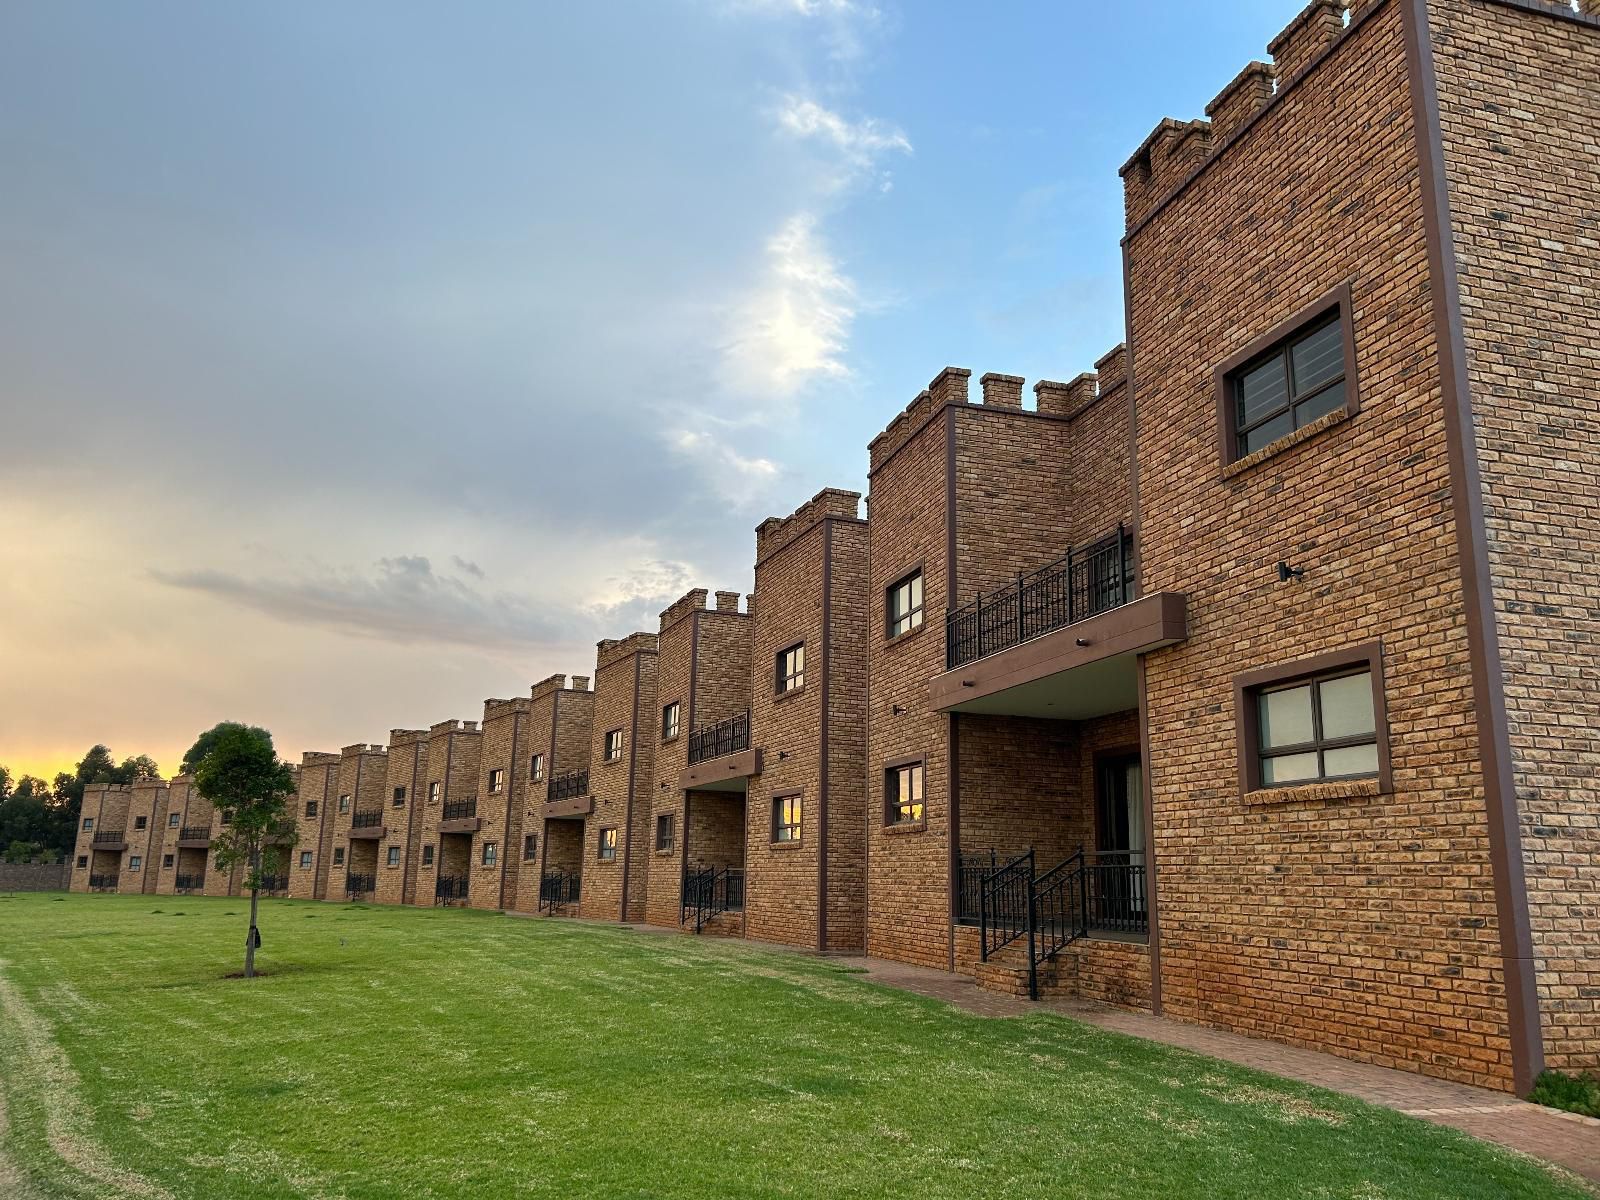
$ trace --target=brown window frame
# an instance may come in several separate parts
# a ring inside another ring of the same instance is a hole
[[[487,787],[488,794],[499,794],[504,790],[505,772],[504,768],[491,768],[488,774]]]
[[[892,641],[909,635],[924,627],[926,620],[926,598],[927,581],[924,565],[919,563],[902,574],[884,589],[884,629],[886,639]],[[922,602],[902,615],[902,619],[909,621],[912,616],[916,617],[903,629],[896,629],[897,621],[894,606],[894,598],[899,589],[919,579],[922,585]]]
[[[654,849],[660,853],[671,853],[675,848],[675,813],[657,813],[655,827]],[[666,834],[663,840],[663,830]]]
[[[337,866],[343,865],[345,860],[344,847],[335,847],[333,853],[333,861],[332,865]]]
[[[927,822],[926,757],[920,755],[885,762],[882,769],[883,779],[883,822],[886,829],[908,829],[925,828]],[[920,771],[922,786],[921,812],[917,817],[901,819],[896,816],[899,810],[916,802],[901,803],[898,799],[899,777],[901,772],[912,769]]]
[[[299,861],[299,869],[305,870],[311,869],[314,864],[314,856],[312,851],[308,850],[304,850],[300,852]]]
[[[309,800],[305,803],[304,810],[304,816],[308,819],[318,817],[319,802],[315,800]]]
[[[682,713],[682,706],[680,701],[674,700],[663,706],[662,713],[662,742],[669,742],[677,739],[681,735]],[[669,726],[669,715],[671,719]]]
[[[524,834],[523,849],[523,862],[532,861],[537,858],[538,846],[538,835],[534,833]]]
[[[348,794],[340,794],[338,798],[338,813],[343,814],[350,812],[351,808],[351,796]]]
[[[82,870],[88,868],[88,856],[84,855],[78,855],[77,860],[76,869]]]
[[[407,795],[407,788],[404,786],[400,786],[393,789],[392,803],[393,807],[403,807],[406,801]]]
[[[134,822],[134,830],[143,830],[147,828],[148,820],[147,815],[136,815]]]
[[[441,781],[434,780],[429,782],[428,799],[429,803],[438,802],[441,796],[442,786]]]
[[[181,828],[182,814],[174,812],[169,814],[168,828]]]
[[[400,865],[400,848],[397,846],[391,846],[387,848],[386,859],[386,866],[392,867],[396,867]],[[431,846],[426,849],[431,850]]]
[[[617,827],[603,827],[598,830],[597,847],[597,861],[616,861],[618,844]],[[608,833],[610,835],[609,846],[607,838]]]
[[[782,696],[793,694],[804,689],[806,666],[805,659],[805,641],[802,639],[785,646],[776,653],[774,663],[774,685],[775,695]],[[791,671],[786,661],[795,651],[799,652],[797,669]]]
[[[481,844],[480,857],[480,866],[490,867],[498,865],[497,843],[492,841],[486,841]]]
[[[421,865],[425,867],[434,865],[435,849],[432,844],[422,846],[422,852]],[[391,847],[392,851],[398,847]]]
[[[1305,426],[1295,428],[1248,454],[1241,452],[1236,385],[1241,377],[1276,354],[1287,354],[1292,345],[1332,321],[1342,321],[1344,405],[1345,416],[1353,416],[1360,411],[1351,287],[1347,281],[1272,328],[1218,365],[1214,372],[1220,460],[1225,467],[1278,445]],[[1292,413],[1297,404],[1334,385],[1330,380],[1314,393],[1296,402],[1291,390],[1288,410]]]
[[[172,854],[163,854],[162,869],[165,870],[173,869],[175,856]]]
[[[530,756],[530,781],[536,783],[544,781],[544,768],[545,756],[542,752]]]
[[[603,738],[602,761],[608,763],[621,761],[624,744],[623,729],[620,727],[606,731]]]
[[[770,841],[772,845],[796,845],[802,843],[804,824],[804,789],[792,789],[772,794],[771,803],[771,820]],[[790,802],[795,802],[792,812],[785,814],[785,806]],[[785,815],[793,816],[793,821],[784,821]],[[792,831],[792,836],[783,836],[785,830]]]
[[[1235,716],[1238,750],[1238,782],[1241,794],[1264,790],[1335,786],[1376,778],[1381,795],[1393,790],[1382,641],[1375,641],[1243,673],[1234,678]],[[1368,671],[1372,679],[1374,727],[1378,761],[1377,775],[1337,777],[1271,785],[1262,784],[1258,699],[1262,693],[1321,679]]]

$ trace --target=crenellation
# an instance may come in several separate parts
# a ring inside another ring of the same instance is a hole
[[[660,632],[664,632],[669,628],[695,611],[705,610],[709,592],[702,587],[691,590],[678,600],[674,602],[659,614]]]
[[[1018,409],[1022,408],[1022,392],[1025,381],[1024,377],[990,372],[983,375],[980,379],[983,406],[989,408],[1003,408]]]
[[[1253,60],[1206,106],[1205,112],[1211,121],[1213,145],[1219,145],[1240,129],[1272,99],[1275,79],[1272,64]]]
[[[1280,80],[1290,80],[1306,67],[1344,31],[1346,3],[1342,0],[1312,0],[1267,47],[1272,57],[1276,76]]]

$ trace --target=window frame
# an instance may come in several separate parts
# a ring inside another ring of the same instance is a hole
[[[523,850],[522,861],[527,862],[536,860],[538,853],[538,835],[534,833],[523,834]]]
[[[345,858],[344,847],[340,846],[333,847],[333,866],[340,866],[344,865]]]
[[[1380,794],[1390,793],[1393,789],[1382,642],[1376,641],[1246,672],[1234,677],[1236,739],[1238,748],[1238,785],[1242,796],[1258,791],[1350,785],[1376,778]],[[1261,783],[1261,755],[1258,699],[1261,694],[1312,681],[1364,671],[1372,675],[1374,731],[1378,762],[1377,775],[1346,776],[1269,785]]]
[[[134,816],[134,827],[135,831],[145,830],[148,825],[148,815],[142,814]]]
[[[785,646],[777,651],[774,661],[774,695],[780,697],[796,694],[804,689],[806,668],[805,640],[801,639]],[[786,660],[798,650],[798,669],[790,670]]]
[[[927,616],[927,580],[924,563],[918,563],[902,573],[884,589],[884,631],[886,640],[895,641],[909,636],[925,627]],[[908,610],[904,617],[916,616],[916,621],[905,628],[897,631],[893,600],[899,589],[920,578],[922,585],[922,602],[916,608]]]
[[[675,851],[676,845],[675,835],[676,829],[675,812],[656,813],[654,844],[654,848],[657,853],[669,854]],[[665,840],[663,840],[663,831],[665,831]]]
[[[804,789],[787,789],[773,794],[771,798],[771,823],[769,833],[769,843],[774,846],[800,845],[803,839],[805,807],[804,800]],[[793,811],[787,814],[783,811],[789,802],[795,802]],[[782,820],[785,815],[793,816],[793,821]],[[792,836],[782,836],[785,830],[792,831]]]
[[[319,814],[319,802],[313,799],[305,801],[304,810],[304,817],[307,819],[317,818]]]
[[[305,870],[311,869],[314,863],[313,851],[308,850],[304,850],[300,852],[299,863],[299,869]]]
[[[504,791],[505,777],[505,768],[491,768],[488,773],[487,794],[499,794]]]
[[[439,801],[441,796],[442,786],[442,781],[434,780],[429,782],[428,789],[428,802],[431,804]]]
[[[545,756],[542,752],[531,755],[529,772],[530,782],[537,783],[544,781],[544,768]]]
[[[142,868],[143,855],[129,855],[129,865],[128,869],[130,873],[139,873]]]
[[[674,741],[681,735],[682,715],[682,706],[680,701],[674,700],[663,706],[662,717],[661,735],[663,743]]]
[[[624,745],[623,731],[622,726],[604,732],[602,750],[602,762],[608,763],[621,762]],[[615,748],[613,753],[613,744]]]
[[[597,847],[597,861],[615,862],[617,857],[617,827],[603,827],[598,830]],[[609,842],[607,837],[608,833],[610,835]]]
[[[435,851],[435,847],[431,844],[427,844],[422,847],[421,856],[421,866],[426,867],[430,867],[434,865]],[[397,847],[390,847],[391,851],[397,849]]]
[[[86,832],[93,831],[95,822],[94,817],[84,817],[82,820],[81,831]]]
[[[182,813],[173,812],[169,814],[168,828],[181,828]]]
[[[78,855],[77,858],[76,869],[80,870],[87,869],[88,865],[88,855]]]
[[[1292,344],[1333,320],[1341,321],[1345,395],[1342,411],[1348,419],[1360,411],[1359,384],[1357,374],[1351,284],[1347,281],[1276,325],[1216,366],[1214,374],[1220,461],[1224,469],[1242,460],[1286,447],[1285,443],[1307,426],[1298,427],[1247,454],[1240,451],[1236,382],[1249,369],[1272,357],[1275,352],[1287,355]],[[1296,403],[1291,396],[1288,409],[1292,413]]]
[[[498,865],[498,858],[497,843],[492,841],[481,842],[480,857],[480,865],[484,867],[493,867]]]
[[[340,814],[346,814],[351,811],[352,801],[351,794],[343,793],[338,796],[338,803],[337,812]]]
[[[175,856],[172,854],[164,854],[162,860],[162,870],[168,870],[173,869],[175,862]]]
[[[407,788],[403,785],[393,789],[392,800],[392,807],[404,807],[407,799]]]
[[[387,848],[385,861],[387,867],[397,867],[401,865],[400,854],[400,848],[397,846],[391,846]]]
[[[883,765],[882,816],[885,829],[925,829],[927,824],[927,800],[926,755],[918,755],[886,761]],[[899,773],[909,769],[921,770],[922,789],[921,810],[920,816],[903,820],[895,819],[894,815],[901,806],[897,798]]]

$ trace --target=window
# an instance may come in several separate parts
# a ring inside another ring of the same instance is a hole
[[[805,647],[803,641],[779,652],[776,658],[775,689],[779,695],[798,690],[804,686]]]
[[[533,861],[537,856],[537,834],[526,834],[523,840],[523,857],[524,861]]]
[[[1381,790],[1389,790],[1389,769],[1380,644],[1374,644],[1239,676],[1236,684],[1241,760],[1240,783],[1242,791],[1355,779],[1378,779]]]
[[[135,830],[144,830],[147,826],[147,816],[143,815],[139,815],[135,817],[134,826]]]
[[[344,863],[344,847],[335,847],[333,851],[333,865],[338,866]]]
[[[351,803],[351,796],[348,794],[341,794],[338,799],[338,813],[345,814],[350,811]]]
[[[228,827],[231,823],[231,813],[223,812],[219,818],[219,822],[222,827]]]
[[[534,754],[530,761],[530,781],[535,782],[541,782],[544,777],[544,766],[545,756],[541,754]]]
[[[94,818],[84,818],[82,822],[82,831],[91,831],[94,826]]]
[[[669,741],[678,737],[680,732],[680,726],[681,706],[679,702],[673,702],[663,707],[662,720],[662,741]]]
[[[174,868],[174,856],[171,854],[167,854],[163,856],[162,867],[165,870]]]
[[[313,818],[317,816],[318,812],[318,802],[314,800],[307,801],[304,807],[304,813],[307,818]]]
[[[309,869],[312,865],[313,855],[311,851],[301,851],[299,859],[299,865],[301,869]]]
[[[655,849],[660,852],[669,852],[674,848],[675,838],[675,815],[670,813],[657,814],[655,833]]]
[[[400,786],[393,789],[393,794],[392,801],[394,807],[402,807],[406,800],[407,790],[404,786]]]
[[[910,762],[893,764],[885,769],[886,823],[892,826],[921,824],[924,820],[924,763],[920,760]]]
[[[84,855],[77,856],[77,869],[85,869],[88,865],[88,857]]]
[[[893,638],[920,627],[924,616],[922,571],[918,569],[890,586],[886,594],[886,612],[887,636]]]
[[[774,795],[772,803],[772,826],[771,839],[773,843],[795,843],[801,840],[803,804],[802,793],[797,792],[781,795]]]
[[[434,845],[425,845],[422,849],[422,866],[431,866],[434,861]],[[394,847],[390,847],[391,862],[398,862],[397,856],[398,849]]]
[[[496,843],[490,842],[486,842],[482,844],[481,857],[481,863],[485,866],[492,866],[496,864],[497,858],[497,848]]]
[[[428,799],[430,804],[438,801],[440,797],[441,785],[440,781],[432,781],[429,785]]]
[[[1354,347],[1350,321],[1351,304],[1349,286],[1344,286],[1251,344],[1218,368],[1218,400],[1223,462],[1241,459],[1339,409],[1353,414],[1358,408],[1354,375]]]
[[[393,867],[398,866],[400,862],[400,850],[398,846],[392,846],[387,849],[386,862],[388,867]],[[431,847],[426,847],[425,861],[431,862]]]
[[[617,842],[617,830],[613,828],[604,828],[599,831],[598,850],[598,858],[607,861],[614,860],[616,856]]]
[[[129,859],[129,868],[130,872],[136,872],[140,871],[142,864],[142,857],[138,855],[132,855]]]
[[[174,812],[169,815],[168,828],[179,828],[181,824],[181,814]]]
[[[609,762],[620,760],[622,752],[623,736],[621,728],[605,732],[603,747],[603,760]]]
[[[492,794],[500,793],[503,789],[504,783],[504,769],[490,769],[488,781],[488,791]]]

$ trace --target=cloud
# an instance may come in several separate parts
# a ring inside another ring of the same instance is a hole
[[[832,186],[842,188],[864,175],[875,174],[881,190],[888,190],[890,179],[888,172],[877,172],[878,159],[889,153],[912,154],[914,149],[907,135],[899,128],[871,117],[853,121],[809,98],[793,94],[785,96],[775,116],[780,130],[798,139],[818,142],[838,155],[841,162]]]
[[[655,630],[660,611],[692,588],[696,573],[687,563],[671,560],[648,560],[621,574],[609,577],[584,605],[584,611],[610,632],[607,636],[623,636],[621,631],[637,629]]]
[[[758,15],[768,17],[797,19],[814,23],[821,27],[830,58],[842,61],[860,58],[865,52],[868,36],[880,32],[885,24],[884,12],[875,5],[857,0],[728,0],[723,10],[735,15]]]
[[[546,645],[587,635],[586,622],[550,614],[517,595],[483,590],[474,584],[436,571],[426,556],[403,556],[379,559],[371,573],[363,574],[320,568],[296,578],[281,576],[254,578],[211,569],[171,571],[151,569],[150,576],[167,586],[206,594],[293,624],[315,626],[357,636],[397,642],[424,641],[489,649]],[[457,559],[467,574],[483,579],[481,569]]]
[[[781,474],[781,467],[770,458],[743,454],[718,434],[703,430],[697,431],[681,429],[670,435],[669,443],[676,452],[703,469],[710,483],[724,500],[740,509],[749,508],[765,498]]]

